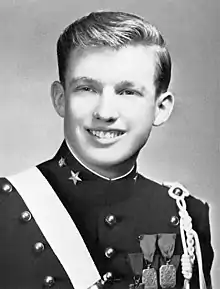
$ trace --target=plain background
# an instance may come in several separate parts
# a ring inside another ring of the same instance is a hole
[[[220,284],[220,259],[219,255],[220,229],[218,225],[218,211],[220,203],[219,192],[220,164],[219,125],[219,80],[220,24],[218,20],[219,8],[218,0],[160,0],[128,0],[94,1],[82,0],[78,1],[70,0],[0,0],[0,7],[0,154],[0,175],[12,174],[27,168],[51,157],[58,148],[63,138],[62,127],[62,120],[55,114],[50,99],[50,83],[57,78],[55,43],[60,33],[66,26],[77,18],[93,10],[104,9],[124,10],[137,13],[143,16],[159,28],[167,41],[173,60],[173,76],[171,88],[176,97],[175,111],[166,126],[154,129],[147,145],[141,154],[139,161],[139,168],[145,175],[158,181],[179,181],[186,185],[192,194],[209,202],[211,210],[211,219],[213,242],[215,253],[215,260],[212,272],[215,288]]]

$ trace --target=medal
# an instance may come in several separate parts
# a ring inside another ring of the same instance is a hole
[[[153,261],[154,255],[156,248],[156,241],[157,235],[143,235],[141,239],[140,240],[140,245],[142,252],[143,252],[145,261],[147,265],[147,269],[144,269],[142,272],[142,282],[144,285],[144,289],[156,289],[158,288],[157,275],[155,268],[151,267],[151,265]]]
[[[162,265],[159,270],[160,282],[160,286],[163,288],[174,288],[176,285],[176,269],[174,265],[167,263],[166,265]]]
[[[174,265],[170,264],[172,256],[174,251],[175,245],[176,234],[159,234],[158,237],[158,245],[162,255],[167,264],[162,265],[159,270],[159,278],[160,286],[163,288],[174,288],[176,285],[176,269]]]
[[[158,288],[157,281],[157,274],[155,269],[150,267],[148,268],[143,270],[142,275],[142,282],[144,285],[144,289],[156,289]]]

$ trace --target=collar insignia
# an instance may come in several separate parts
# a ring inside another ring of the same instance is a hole
[[[66,166],[65,159],[62,157],[61,157],[58,163],[59,164],[59,168],[60,167]]]
[[[78,181],[82,181],[83,180],[79,177],[79,173],[81,172],[78,172],[74,173],[71,169],[71,177],[69,177],[69,180],[72,180],[74,184],[75,185],[76,185]]]

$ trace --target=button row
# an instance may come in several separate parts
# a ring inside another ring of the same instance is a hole
[[[44,288],[45,287],[49,288],[51,287],[55,284],[55,280],[54,277],[50,276],[46,276],[43,281]],[[23,222],[29,222],[32,218],[32,216],[30,212],[29,211],[25,211],[21,213],[20,218]],[[34,244],[34,248],[35,252],[39,253],[44,251],[45,247],[43,243],[42,242],[38,242]],[[12,192],[13,188],[11,184],[10,183],[6,183],[2,185],[2,191],[6,193],[8,193]]]
[[[54,277],[50,276],[46,276],[43,281],[43,283],[44,287],[48,287],[48,288],[52,287],[55,283],[55,281]],[[30,212],[29,211],[25,211],[21,213],[20,218],[23,222],[27,223],[28,222],[32,219],[32,216]],[[41,242],[36,242],[33,247],[35,252],[38,254],[44,251],[45,249],[45,245]]]
[[[105,223],[110,226],[112,227],[113,226],[117,223],[117,220],[115,216],[111,214],[109,216],[108,214],[105,218]],[[170,220],[171,225],[175,226],[174,227],[178,226],[180,221],[179,222],[179,218],[176,216],[172,216]],[[181,194],[181,192],[179,191],[177,191],[176,194]]]
[[[110,214],[106,216],[105,221],[109,226],[112,226],[116,224],[117,222],[117,220],[115,216],[111,214]],[[21,214],[22,221],[23,219],[26,223],[27,222],[31,220],[31,213],[27,211],[26,211]],[[2,186],[2,190],[7,193],[10,193],[12,190],[13,189],[11,184],[10,183],[6,183]],[[170,222],[173,226],[178,226],[179,224],[179,218],[176,216],[172,216]],[[182,191],[180,188],[176,188],[174,193],[179,196],[181,196],[183,192]]]
[[[105,222],[108,226],[112,227],[113,226],[117,223],[117,220],[115,216],[111,214],[107,215],[105,218]],[[109,247],[105,249],[105,256],[110,259],[114,254],[115,250],[113,248]],[[108,278],[106,277],[110,275],[110,273],[109,272],[107,273],[102,277],[104,278]]]
[[[114,226],[117,222],[117,220],[115,216],[111,214],[110,214],[105,217],[105,223],[110,226]],[[31,220],[32,216],[30,212],[29,211],[25,211],[21,213],[21,219],[25,222],[27,222]],[[2,187],[2,190],[5,192],[10,193],[12,191],[12,187],[9,183],[5,183]],[[179,224],[179,218],[176,216],[172,216],[170,220],[170,223],[174,226],[178,226]],[[179,189],[177,188],[175,193],[178,195],[181,195],[182,192],[181,189]]]

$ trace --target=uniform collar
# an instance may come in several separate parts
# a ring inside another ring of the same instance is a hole
[[[123,175],[112,179],[110,179],[95,172],[83,164],[77,157],[71,149],[67,142],[64,140],[62,144],[55,157],[56,160],[60,166],[65,166],[69,167],[69,169],[75,173],[79,173],[80,177],[84,180],[101,180],[107,182],[115,182],[120,180],[129,179],[135,179],[136,175],[137,175],[136,168],[136,163],[134,166],[130,171]]]

